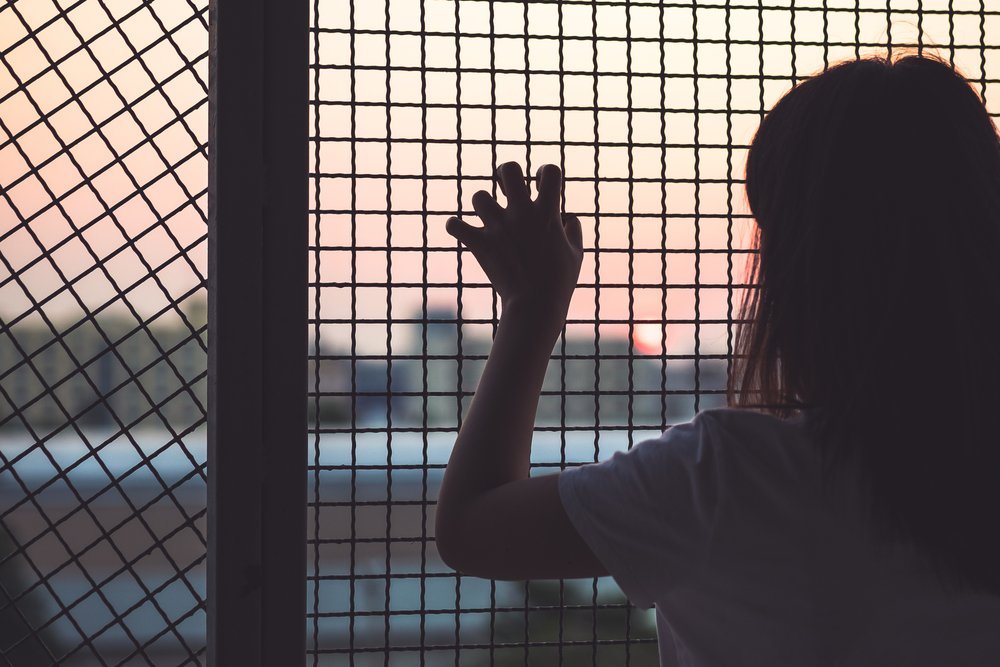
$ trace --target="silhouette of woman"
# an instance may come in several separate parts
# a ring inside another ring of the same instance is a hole
[[[549,164],[539,171],[534,202],[517,164],[504,164],[497,170],[507,207],[480,191],[472,201],[483,228],[452,218],[446,228],[472,251],[504,301],[493,349],[446,470],[436,514],[436,544],[445,563],[471,575],[508,579],[612,576],[635,605],[656,608],[662,665],[980,665],[1000,662],[1000,448],[993,424],[1000,391],[1000,148],[996,128],[977,94],[953,68],[934,58],[910,56],[890,60],[876,57],[839,64],[791,89],[765,117],[748,152],[745,189],[757,226],[745,300],[730,381],[730,407],[710,410],[603,462],[530,478],[528,465],[534,415],[545,367],[566,315],[584,253],[580,221],[559,211],[560,171]]]

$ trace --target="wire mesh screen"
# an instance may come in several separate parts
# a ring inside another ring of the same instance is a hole
[[[207,141],[207,2],[203,0],[11,0],[0,7],[0,392],[0,660],[7,665],[202,664],[205,650],[205,437],[206,313],[205,300]]]
[[[560,164],[566,176],[565,206],[583,221],[586,256],[566,327],[554,351],[539,405],[532,454],[533,473],[601,460],[709,407],[722,405],[752,226],[742,182],[746,148],[763,114],[792,85],[834,61],[904,49],[934,53],[958,65],[988,100],[997,81],[998,51],[986,38],[1000,30],[1000,13],[981,0],[808,0],[711,2],[355,0],[334,3],[317,0],[313,4],[311,238],[312,311],[309,648],[312,665],[423,664],[656,664],[654,618],[630,606],[611,580],[506,583],[461,577],[441,564],[431,531],[437,486],[495,332],[499,303],[474,258],[443,231],[448,215],[472,216],[471,195],[481,188],[495,192],[493,166],[513,159],[533,173],[544,162]]]

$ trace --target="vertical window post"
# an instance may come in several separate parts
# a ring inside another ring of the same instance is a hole
[[[224,666],[305,665],[307,337],[308,4],[301,0],[212,0],[210,50],[209,271],[209,449],[208,664]]]

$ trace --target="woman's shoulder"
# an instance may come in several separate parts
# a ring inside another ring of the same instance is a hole
[[[632,453],[638,458],[646,458],[650,460],[688,458],[703,462],[721,463],[725,460],[787,458],[788,450],[805,449],[797,445],[805,438],[805,432],[799,418],[782,419],[765,413],[741,408],[720,407],[699,411],[691,420],[670,426],[658,437],[652,438],[632,448]]]
[[[804,434],[805,413],[798,413],[791,417],[783,418],[767,413],[746,408],[718,407],[700,411],[690,422],[701,430],[718,433],[722,435],[736,437],[741,439],[763,437],[773,442],[776,437],[800,436]]]
[[[801,418],[795,417],[786,419],[747,409],[723,407],[699,411],[691,420],[668,427],[660,436],[639,443],[630,450],[627,455],[633,465],[652,471],[679,466],[713,475],[740,476],[746,472],[756,470],[760,475],[795,478],[801,475],[804,467],[814,467],[817,449],[809,445],[809,438]]]
[[[704,445],[712,448],[720,460],[727,460],[741,465],[755,463],[772,468],[796,469],[811,462],[816,453],[805,425],[807,415],[800,413],[786,419],[755,410],[740,408],[722,407],[708,409],[698,413],[690,423]]]

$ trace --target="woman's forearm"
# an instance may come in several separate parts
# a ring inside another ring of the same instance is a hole
[[[451,522],[475,497],[503,484],[528,477],[529,472],[530,450],[537,405],[548,362],[561,328],[558,318],[522,303],[514,302],[504,308],[490,354],[455,444],[439,494],[438,525]]]

